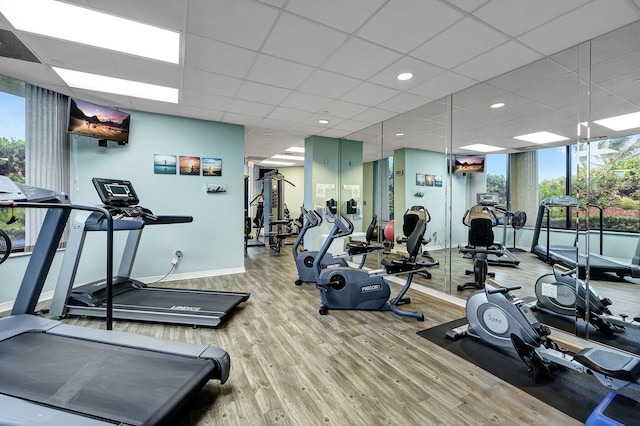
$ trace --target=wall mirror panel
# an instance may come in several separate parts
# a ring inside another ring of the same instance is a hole
[[[640,354],[640,333],[630,321],[640,315],[640,244],[639,146],[640,122],[640,24],[634,24],[533,63],[349,136],[353,140],[379,140],[380,152],[376,160],[374,186],[385,206],[379,210],[382,225],[393,219],[396,234],[405,211],[415,205],[425,205],[432,217],[426,237],[433,238],[428,250],[440,257],[441,267],[425,285],[465,299],[478,288],[458,289],[460,284],[477,281],[473,256],[458,251],[469,244],[469,215],[474,205],[492,217],[494,239],[510,252],[490,260],[488,270],[498,284],[523,287],[515,293],[535,305],[556,281],[552,264],[564,263],[562,254],[577,261],[582,279],[568,278],[573,292],[580,282],[612,302],[607,311],[586,313],[571,303],[558,313],[550,309],[537,309],[540,318],[558,328]],[[625,266],[620,269],[598,264],[604,256]],[[619,122],[624,118],[632,119],[625,129]],[[442,175],[441,193],[436,185]],[[601,238],[599,212],[603,215]]]

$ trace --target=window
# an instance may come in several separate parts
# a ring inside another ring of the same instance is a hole
[[[589,197],[588,202],[598,206],[603,210],[603,229],[613,231],[638,232],[640,228],[640,135],[633,135],[624,137],[591,142],[588,152],[586,144],[582,144],[576,155],[577,169],[576,184],[577,188],[586,187],[586,167],[590,166]],[[590,208],[590,225],[592,229],[598,227],[599,213],[598,208]]]
[[[486,157],[486,188],[487,192],[495,193],[499,193],[499,203],[505,207],[507,204],[507,190],[506,186],[507,172],[507,154],[488,154]]]
[[[25,108],[24,83],[4,76],[0,76],[0,174],[7,176],[15,182],[25,183]],[[0,229],[4,230],[12,238],[12,251],[23,251],[25,243],[25,209],[0,209]]]

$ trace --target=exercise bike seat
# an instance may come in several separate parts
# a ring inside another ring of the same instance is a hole
[[[350,241],[346,246],[348,255],[350,256],[373,253],[373,252],[380,251],[384,249],[384,244],[377,242],[355,241]]]
[[[590,348],[586,348],[574,355],[574,360],[594,371],[611,377],[631,383],[637,382],[640,377],[640,358],[625,355],[600,349]]]
[[[418,260],[418,256],[426,228],[426,224],[421,218],[416,224],[415,228],[408,238],[406,246],[407,248],[407,255],[396,253],[385,256],[381,263],[386,269],[388,274],[398,274],[408,272],[416,272],[422,270],[439,266],[439,262],[432,257],[426,257]]]

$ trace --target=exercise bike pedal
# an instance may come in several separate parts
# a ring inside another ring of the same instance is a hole
[[[495,272],[487,272],[487,276],[494,278],[495,278]]]
[[[409,297],[405,298],[403,298],[394,303],[397,307],[399,305],[410,304],[411,302],[411,298]]]

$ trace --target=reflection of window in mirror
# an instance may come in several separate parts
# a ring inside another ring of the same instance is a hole
[[[507,204],[507,190],[506,186],[507,172],[507,154],[488,154],[486,157],[486,164],[485,168],[486,178],[486,191],[490,193],[495,193],[499,194],[499,204],[506,206]]]

